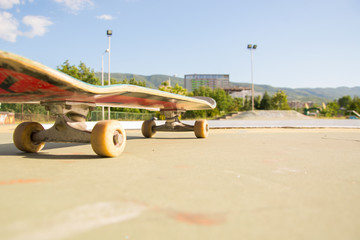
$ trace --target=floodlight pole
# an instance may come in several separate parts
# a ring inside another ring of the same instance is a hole
[[[110,41],[112,33],[112,30],[107,30],[107,34],[109,42],[108,53],[108,83],[109,87],[111,85],[110,80]],[[110,120],[110,105],[108,108],[108,120]]]
[[[109,49],[106,49],[105,53],[104,51],[102,55],[101,68],[101,85],[104,86],[104,53],[105,55],[108,51],[109,53]],[[104,106],[102,106],[102,119],[103,121],[105,117],[104,112]]]
[[[257,45],[248,44],[247,47],[250,51],[251,55],[251,74],[252,90],[252,111],[254,111],[254,89],[253,72],[253,49],[254,51],[257,47]]]

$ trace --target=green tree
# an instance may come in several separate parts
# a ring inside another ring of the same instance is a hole
[[[354,96],[354,98],[352,100],[351,104],[349,106],[349,110],[354,110],[359,113],[360,113],[360,98],[358,96]]]
[[[39,104],[22,104],[6,103],[2,103],[1,106],[1,111],[10,112],[22,113],[27,114],[44,114],[47,112],[44,107]]]
[[[338,115],[339,113],[340,107],[337,101],[331,101],[333,102],[329,102],[326,107],[325,114],[326,117],[333,117]]]
[[[146,82],[144,81],[138,81],[134,78],[131,78],[129,82],[130,85],[135,85],[139,86],[146,87]]]
[[[260,105],[260,109],[265,110],[270,110],[271,108],[271,98],[267,92],[266,90],[261,100]]]
[[[287,96],[285,92],[286,91],[280,90],[271,98],[271,105],[273,109],[278,110],[289,110],[290,108],[287,101]]]
[[[243,98],[234,98],[234,103],[233,103],[235,111],[240,111],[243,107]]]
[[[236,100],[233,98],[227,93],[222,89],[217,89],[213,90],[208,87],[203,86],[201,87],[196,89],[191,93],[188,94],[188,96],[200,96],[209,97],[213,98],[216,102],[217,104],[216,108],[212,110],[200,111],[190,111],[186,112],[184,116],[190,118],[200,118],[209,117],[213,118],[219,116],[219,115],[223,115],[229,112],[235,111],[239,111],[240,107],[242,107],[242,99],[238,99]]]
[[[259,96],[255,96],[254,99],[254,108],[257,109],[261,109],[261,96],[257,95]]]
[[[174,87],[172,89],[172,93],[183,95],[186,95],[187,91],[186,89],[182,87],[177,83],[176,83]]]
[[[248,111],[252,109],[252,102],[251,97],[247,96],[245,96],[244,106],[243,106],[242,110],[244,111]]]
[[[211,97],[213,94],[213,90],[211,88],[203,86],[202,86],[198,88],[193,91],[193,96],[198,96]]]
[[[352,102],[352,100],[351,96],[344,96],[338,99],[338,103],[341,109],[342,108],[348,109],[350,106]]]
[[[217,107],[221,114],[225,114],[234,110],[233,107],[234,101],[232,97],[222,89],[218,88],[219,89],[215,89],[210,97],[212,97],[217,103]]]
[[[135,85],[139,86],[146,87],[146,82],[142,81],[138,81],[134,78],[132,78],[129,80],[125,78],[126,79],[124,79],[120,81],[115,80],[114,83],[113,83],[113,79],[111,79],[111,84],[125,84]]]
[[[86,63],[80,62],[79,66],[71,65],[68,60],[66,60],[63,64],[57,67],[57,70],[61,71],[74,78],[85,82],[91,84],[95,85],[99,85],[101,84],[99,79],[95,76],[95,73],[93,69],[91,69],[84,64]]]
[[[168,80],[164,82],[163,81],[159,87],[159,90],[173,93],[182,95],[186,95],[187,94],[187,90],[179,85],[177,82],[174,87],[169,86]]]

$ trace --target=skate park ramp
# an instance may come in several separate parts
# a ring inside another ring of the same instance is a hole
[[[257,110],[255,111],[249,111],[243,112],[226,117],[227,120],[292,120],[313,119],[312,117],[306,116],[300,113],[293,110]]]

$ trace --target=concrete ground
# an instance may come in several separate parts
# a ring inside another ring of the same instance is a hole
[[[144,139],[139,130],[129,130],[125,152],[117,158],[110,159],[100,158],[93,153],[90,144],[60,144],[48,143],[40,154],[27,154],[19,152],[12,144],[12,127],[0,127],[0,240],[93,239],[248,239],[328,239],[360,239],[360,129],[213,129],[207,139],[196,139],[193,133],[157,133],[153,139]]]

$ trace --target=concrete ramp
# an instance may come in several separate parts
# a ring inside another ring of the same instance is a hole
[[[354,110],[351,112],[358,117],[359,118],[360,118],[360,114],[358,113]]]
[[[227,118],[227,119],[232,120],[293,120],[308,119],[312,119],[312,118],[301,113],[297,112],[293,110],[258,110],[254,111],[250,111],[242,112],[240,113]]]

